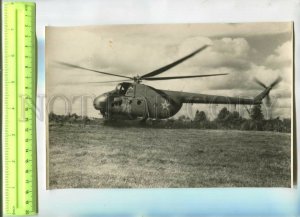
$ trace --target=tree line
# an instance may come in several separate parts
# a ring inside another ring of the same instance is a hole
[[[184,116],[180,116],[178,120],[185,122],[190,122],[193,127],[205,129],[228,129],[245,130],[266,131],[287,132],[291,132],[291,119],[288,118],[282,119],[279,117],[269,119],[265,119],[260,105],[256,105],[252,107],[249,113],[250,118],[248,119],[243,117],[236,111],[231,112],[225,107],[221,109],[217,116],[214,120],[209,120],[205,112],[203,111],[197,111],[195,115],[194,119],[190,120]]]
[[[195,115],[192,119],[183,115],[180,116],[176,119],[172,118],[164,120],[148,120],[144,122],[139,122],[139,127],[164,128],[184,128],[207,129],[227,129],[242,130],[265,131],[287,132],[291,132],[291,119],[286,118],[284,119],[277,118],[265,119],[261,109],[261,105],[255,105],[249,112],[249,119],[243,117],[236,111],[231,112],[225,107],[220,110],[216,118],[212,120],[209,119],[204,111],[196,111]],[[85,116],[83,117],[76,114],[58,115],[51,112],[49,115],[49,120],[50,124],[55,123],[60,125],[69,124],[79,123],[84,125],[93,124],[102,124],[111,125],[119,127],[136,127],[138,122],[131,121],[116,121],[110,122],[102,119],[96,118],[92,118]]]

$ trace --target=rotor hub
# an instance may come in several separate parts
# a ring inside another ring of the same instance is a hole
[[[141,83],[142,78],[138,75],[133,77],[133,81],[137,83]]]

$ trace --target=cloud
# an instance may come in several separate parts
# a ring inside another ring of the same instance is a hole
[[[223,38],[219,40],[215,40],[214,43],[213,51],[224,54],[225,55],[230,55],[237,58],[243,57],[243,58],[247,57],[250,50],[250,47],[246,39],[242,38]]]
[[[258,78],[261,81],[267,85],[268,85],[279,76],[280,72],[279,70],[275,70],[268,68],[264,66],[259,66],[252,63],[251,62],[250,67],[248,70],[239,70],[227,68],[221,68],[222,73],[223,72],[228,72],[229,74],[222,79],[222,82],[216,82],[209,85],[209,89],[233,90],[236,89],[244,89],[245,91],[250,90],[258,90],[262,88],[254,82],[254,78]],[[219,67],[218,72],[220,69]]]
[[[202,44],[211,44],[202,54],[196,56],[188,62],[188,66],[194,66],[212,68],[225,67],[239,69],[247,69],[249,66],[247,59],[251,50],[251,49],[246,39],[242,38],[223,38],[215,40],[208,38],[202,38]],[[194,48],[196,44],[201,44],[199,38],[191,38],[183,42],[180,46],[180,51],[184,50],[188,54],[187,50],[190,50],[191,44]],[[185,52],[180,52],[182,56]]]
[[[274,53],[267,57],[266,62],[265,60],[266,64],[267,65],[271,68],[281,68],[289,66],[291,66],[293,58],[293,46],[292,41],[287,41],[275,49]]]

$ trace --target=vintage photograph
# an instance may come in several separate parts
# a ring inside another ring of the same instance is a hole
[[[47,137],[47,189],[80,188],[190,188],[213,187],[292,187],[293,125],[293,24],[289,22],[272,23],[186,24],[118,25],[66,27],[46,27],[45,55],[46,67]]]

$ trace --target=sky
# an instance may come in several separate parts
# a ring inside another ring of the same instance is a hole
[[[266,118],[271,117],[291,118],[291,105],[293,62],[292,24],[287,22],[277,23],[211,24],[128,25],[87,26],[75,27],[46,27],[45,39],[46,77],[46,87],[48,102],[48,111],[52,110],[59,115],[68,112],[81,114],[86,110],[88,116],[99,117],[98,111],[93,108],[92,98],[103,93],[114,89],[117,83],[97,84],[87,82],[119,80],[113,77],[64,66],[57,62],[63,62],[107,72],[130,76],[142,75],[174,61],[205,45],[210,45],[207,49],[174,68],[173,68],[158,76],[174,76],[228,73],[228,75],[215,77],[161,81],[148,81],[143,83],[160,89],[229,96],[237,96],[251,98],[259,94],[263,89],[253,81],[255,77],[267,85],[271,84],[280,75],[284,80],[270,92],[273,109],[269,110],[262,106]],[[211,119],[215,118],[218,112],[225,105],[184,105],[177,117],[183,114],[192,118],[197,110],[204,110]],[[244,117],[248,115],[244,106],[228,106],[229,111],[238,110]],[[80,96],[88,96],[87,109],[83,109]],[[67,106],[63,101],[65,98],[69,99]]]

